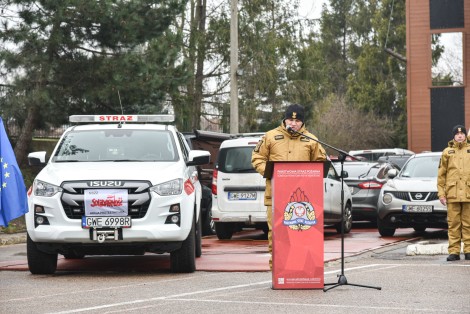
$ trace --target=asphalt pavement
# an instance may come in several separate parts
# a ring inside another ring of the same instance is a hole
[[[244,272],[214,271],[197,271],[192,274],[172,274],[165,270],[148,268],[144,271],[136,271],[129,258],[122,262],[131,269],[117,271],[85,268],[73,271],[60,271],[54,275],[35,276],[26,271],[10,271],[0,270],[0,305],[4,313],[31,313],[31,308],[37,313],[137,313],[221,313],[236,313],[254,311],[258,313],[457,313],[470,313],[470,261],[446,262],[447,251],[436,254],[422,254],[419,248],[429,247],[442,249],[446,246],[445,231],[430,231],[417,236],[411,231],[403,230],[398,236],[384,239],[377,236],[375,230],[359,231],[346,238],[346,258],[340,259],[333,256],[324,262],[325,288],[334,287],[325,292],[321,289],[293,290],[272,290],[271,272],[267,271]],[[221,242],[210,237],[203,239],[203,257],[217,256],[221,260],[240,254],[245,259],[264,259],[266,242],[261,239],[248,240],[241,235],[228,245],[228,241],[219,247],[211,242]],[[11,254],[13,259],[24,258],[25,244],[0,246],[1,257]],[[337,237],[327,233],[325,248],[331,255],[336,249]],[[116,258],[103,260],[86,258],[98,264],[109,265]],[[368,241],[368,249],[363,250],[359,243]],[[136,267],[145,257],[137,257]],[[340,277],[347,281],[338,285]]]

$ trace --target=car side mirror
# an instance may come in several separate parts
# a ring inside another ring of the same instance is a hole
[[[348,172],[344,170],[342,172],[342,178],[348,178]]]
[[[398,170],[396,169],[391,169],[387,172],[386,176],[390,179],[391,179],[397,176],[398,172]]]

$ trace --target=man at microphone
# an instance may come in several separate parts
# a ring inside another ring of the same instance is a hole
[[[252,154],[252,164],[258,173],[264,176],[265,169],[267,161],[325,161],[327,158],[324,148],[317,142],[307,137],[316,138],[315,136],[307,131],[304,125],[304,108],[298,104],[293,104],[287,107],[284,118],[280,126],[267,132],[261,139],[255,148]],[[271,180],[267,179],[266,183],[264,204],[267,206],[267,215],[269,251],[271,256],[269,263],[272,270],[272,221],[273,217],[272,208]]]

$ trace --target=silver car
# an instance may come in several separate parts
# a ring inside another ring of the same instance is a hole
[[[411,156],[397,176],[397,171],[391,170],[388,174],[390,180],[382,187],[379,198],[378,205],[378,217],[377,222],[379,233],[383,236],[393,236],[397,228],[414,228],[415,231],[421,232],[428,228],[447,228],[447,208],[440,203],[437,191],[437,174],[441,152],[434,152],[432,153],[422,153]]]
[[[388,179],[386,175],[391,169],[399,170],[398,167],[390,163],[365,162],[359,161],[352,161],[350,162],[345,162],[343,169],[348,174],[344,181],[348,186],[352,196],[352,216],[354,221],[369,221],[375,223],[377,220],[377,205],[380,192],[381,189]],[[337,162],[334,167],[338,167]]]

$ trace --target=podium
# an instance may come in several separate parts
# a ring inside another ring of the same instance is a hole
[[[271,178],[273,221],[272,227],[273,249],[272,289],[324,289],[324,178],[328,172],[330,161],[325,162],[267,162],[265,177]]]

